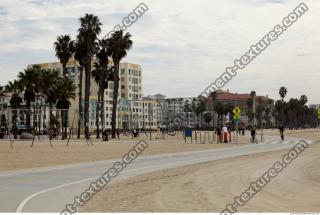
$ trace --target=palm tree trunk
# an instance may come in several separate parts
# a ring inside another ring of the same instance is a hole
[[[90,94],[90,90],[91,72],[91,59],[90,62],[86,65],[85,72],[85,95],[84,114],[85,132],[86,138],[89,138],[89,106]]]
[[[97,95],[98,93],[98,101],[96,105],[96,131],[97,129],[96,134],[96,138],[98,139],[100,138],[99,125],[99,113],[101,101],[100,97],[101,95],[100,91],[101,89],[101,85],[99,82],[99,89]],[[101,83],[101,80],[100,81]]]
[[[104,105],[104,82],[102,85],[102,90],[100,91],[101,95],[100,97],[101,99],[101,108],[100,112],[101,118],[102,130],[103,130],[105,126],[105,122],[104,118],[105,114]],[[105,80],[104,78],[103,81]]]
[[[80,66],[80,74],[79,83],[80,81],[79,86],[79,106],[78,110],[79,108],[78,119],[78,130],[77,137],[79,140],[80,136],[81,126],[82,114],[83,110],[82,109],[82,93],[83,71],[83,66]]]
[[[61,110],[61,139],[64,140],[64,110]]]
[[[116,123],[117,105],[118,94],[119,84],[119,62],[114,61],[114,67],[115,71],[114,78],[114,84],[113,99],[112,116],[112,120],[111,124],[112,128],[112,138],[115,138],[116,134]]]
[[[26,115],[26,126],[28,133],[30,130],[30,126],[31,122],[30,115],[31,111],[30,108],[31,104],[30,106],[30,102],[28,99],[26,102],[26,110],[27,108]]]
[[[63,110],[64,112],[64,137],[67,138],[67,133],[68,121],[69,117],[68,116],[68,110]]]
[[[108,82],[106,82],[106,74],[104,71],[102,74],[101,87],[100,91],[101,95],[100,94],[101,103],[100,108],[101,106],[100,113],[102,127],[102,131],[104,130],[105,126],[105,111],[104,107],[105,109],[104,102],[104,93],[105,91],[103,90],[108,88],[108,86],[105,86],[105,84],[108,85]],[[106,63],[106,67],[107,69],[108,62]]]
[[[49,104],[49,130],[51,130],[52,120],[52,112],[53,104],[51,101]]]
[[[63,119],[62,123],[63,121],[62,126],[62,135],[63,137],[61,138],[67,138],[67,131],[68,117],[69,119],[68,115],[68,111],[66,110],[64,110],[60,113],[64,113],[63,114],[62,120]],[[67,74],[66,62],[65,64],[64,62],[63,67],[63,75],[66,76]]]

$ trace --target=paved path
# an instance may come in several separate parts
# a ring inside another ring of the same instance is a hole
[[[5,172],[0,172],[0,212],[61,212],[67,203],[73,203],[73,198],[86,189],[93,180],[100,176],[111,167],[115,160],[101,161],[55,167],[34,169],[30,170]],[[300,141],[295,138],[288,138],[283,144],[277,137],[266,137],[267,142],[263,144],[252,144],[235,147],[198,151],[185,152],[150,156],[141,156],[125,169],[121,173],[115,180],[124,179],[130,177],[164,169],[205,162],[226,158],[290,148]]]

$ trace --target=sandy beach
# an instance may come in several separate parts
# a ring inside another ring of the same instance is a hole
[[[225,208],[226,204],[232,203],[235,196],[239,196],[242,192],[246,190],[251,183],[258,178],[277,161],[279,161],[288,150],[280,150],[282,151],[271,152],[220,160],[206,163],[165,170],[136,177],[122,181],[116,182],[107,187],[91,199],[86,205],[81,208],[81,212],[220,212]],[[239,208],[239,212],[287,212],[320,211],[320,206],[319,202],[320,196],[320,159],[320,133],[318,130],[287,131],[285,135],[311,139],[316,143],[313,144],[275,178],[262,190],[257,194],[245,205]],[[275,134],[277,130],[265,132]]]

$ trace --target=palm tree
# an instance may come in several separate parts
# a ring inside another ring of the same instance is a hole
[[[57,98],[56,90],[57,92],[57,90],[55,86],[58,80],[59,76],[59,71],[57,70],[52,70],[48,69],[50,70],[43,70],[42,75],[41,88],[41,92],[42,96],[45,100],[45,111],[46,109],[47,104],[49,104],[49,127],[51,124],[51,120],[52,122],[53,117],[52,113],[53,105],[56,104]],[[46,112],[47,111],[43,112],[46,113]]]
[[[99,42],[99,50],[97,54],[96,55],[98,59],[98,63],[95,63],[95,71],[92,72],[94,78],[99,87],[98,92],[98,102],[99,106],[97,106],[96,118],[97,128],[97,138],[99,138],[99,118],[98,120],[99,114],[99,110],[101,110],[100,119],[101,117],[102,131],[104,128],[104,124],[105,126],[104,119],[104,92],[108,87],[108,80],[110,80],[111,79],[113,67],[109,68],[108,68],[110,52],[110,47],[109,40],[104,39],[100,41]]]
[[[109,40],[110,48],[111,55],[113,60],[115,73],[114,72],[114,77],[113,82],[114,80],[113,100],[112,115],[112,120],[111,124],[112,128],[112,138],[115,138],[116,126],[116,117],[117,105],[118,95],[119,83],[119,79],[120,61],[127,55],[127,51],[132,47],[133,42],[132,42],[130,33],[126,33],[124,36],[122,30],[121,30],[114,32]]]
[[[215,114],[216,116],[215,111],[215,103],[217,99],[217,95],[218,96],[216,91],[215,91],[211,93],[210,96],[212,101],[212,105],[213,117],[213,129],[215,126]]]
[[[22,100],[20,96],[21,88],[20,82],[16,80],[12,81],[14,82],[9,81],[7,85],[5,87],[5,92],[9,92],[12,93],[10,101],[11,108],[13,109],[12,114],[12,120],[14,135],[14,139],[17,139],[17,132],[16,121],[18,117],[17,114],[17,109],[20,108],[20,103],[21,105]]]
[[[69,35],[61,35],[57,37],[57,40],[54,44],[56,55],[63,67],[63,75],[66,76],[67,74],[67,69],[66,67],[68,62],[72,56],[74,51],[74,42]],[[64,116],[65,117],[64,121],[67,122],[68,120],[68,112],[66,112]]]
[[[256,101],[255,96],[256,98],[256,93],[255,91],[251,91],[250,94],[250,95],[252,102],[252,107],[253,121],[254,126],[255,125],[255,121],[256,115],[255,117],[256,111]]]
[[[283,88],[282,86],[279,90],[279,94],[282,99],[282,103],[284,103],[284,98],[286,97],[287,93],[287,88],[283,86]],[[281,112],[281,123],[285,122],[284,121],[284,108],[282,105]]]
[[[283,101],[287,94],[287,88],[283,87],[282,86],[279,90],[279,94],[282,99],[282,101]]]
[[[189,101],[188,99],[184,101],[183,111],[185,112],[186,116],[187,124],[190,125],[189,114],[191,112],[192,112],[191,108],[190,99]]]
[[[208,127],[209,127],[209,125],[213,118],[212,117],[211,113],[210,112],[206,112],[203,117],[204,117],[204,120]]]
[[[98,93],[97,91],[98,99],[96,103],[96,134],[96,138],[100,138],[99,123],[99,113],[101,102],[101,93],[102,71],[101,65],[97,62],[95,63],[94,64],[94,70],[92,70],[92,76],[99,87],[98,88]]]
[[[101,32],[101,24],[98,17],[92,14],[87,14],[79,19],[80,23],[79,33],[76,40],[81,41],[86,54],[86,56],[81,60],[84,65],[85,71],[85,88],[84,111],[84,115],[85,131],[86,137],[89,133],[89,126],[88,128],[89,120],[89,106],[90,92],[91,70],[92,57],[96,54],[97,50],[98,44],[97,45],[98,36]]]
[[[74,51],[74,43],[69,35],[61,35],[57,37],[57,40],[54,44],[56,55],[63,67],[63,75],[66,75],[67,73],[66,65],[72,56],[72,55]]]
[[[41,67],[39,65],[35,65],[30,68],[25,69],[24,72],[20,72],[18,75],[19,81],[21,84],[21,86],[24,90],[24,98],[26,101],[26,122],[27,130],[30,130],[30,124],[31,124],[30,120],[31,106],[31,102],[34,102],[34,113],[32,114],[35,114],[35,101],[36,96],[40,93],[41,88],[40,83],[41,83],[40,78],[42,71]],[[35,119],[35,115],[34,116],[34,121]],[[35,122],[34,125],[35,127]]]
[[[308,101],[308,99],[306,95],[302,95],[300,98],[300,102],[302,105],[306,105]]]
[[[72,99],[74,100],[76,96],[75,92],[76,88],[73,82],[73,81],[68,78],[64,77],[62,77],[62,85],[57,91],[57,100],[56,107],[59,109],[61,109],[61,114],[62,124],[61,122],[62,128],[62,139],[66,138],[67,136],[67,123],[68,123],[65,119],[67,118],[63,116],[68,113],[68,111],[65,111],[70,108],[71,104],[70,99]],[[64,127],[64,132],[63,130]]]
[[[74,46],[74,58],[78,61],[80,68],[79,67],[80,72],[79,83],[79,95],[78,93],[79,98],[78,105],[79,105],[78,110],[79,108],[78,119],[78,127],[77,136],[78,140],[80,138],[81,124],[83,116],[82,94],[83,86],[83,71],[86,65],[86,60],[85,60],[87,55],[86,50],[86,43],[83,37],[79,35],[78,36]]]
[[[215,105],[215,107],[214,107],[216,112],[218,115],[218,124],[222,125],[220,124],[222,124],[222,120],[224,112],[224,107],[223,103],[219,102],[218,101]]]

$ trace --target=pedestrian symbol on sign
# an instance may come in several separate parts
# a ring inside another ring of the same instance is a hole
[[[234,115],[233,118],[236,120],[240,120],[241,116],[240,115],[241,111],[239,107],[235,107],[233,111]]]

